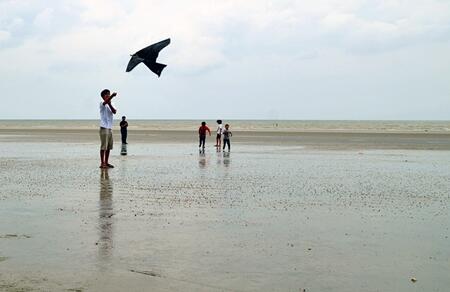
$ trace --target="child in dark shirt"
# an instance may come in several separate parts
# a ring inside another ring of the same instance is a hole
[[[128,123],[125,116],[122,116],[122,121],[120,122],[121,134],[122,144],[128,144],[127,141],[127,133]]]

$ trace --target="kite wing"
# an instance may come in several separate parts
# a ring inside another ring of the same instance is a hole
[[[155,60],[161,50],[170,44],[170,39],[171,38],[167,39],[151,45],[135,53],[135,55],[139,56],[140,58],[147,59],[151,59],[154,58]]]
[[[129,72],[140,63],[144,60],[143,59],[138,57],[134,55],[133,55],[129,62],[127,66],[126,72]]]

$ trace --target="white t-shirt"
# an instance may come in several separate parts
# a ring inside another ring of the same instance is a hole
[[[112,129],[113,125],[113,114],[109,106],[107,105],[103,105],[103,102],[100,102],[100,108],[99,106],[100,112],[100,127],[106,128],[108,129]]]
[[[221,136],[223,129],[223,124],[219,124],[217,130],[217,134],[220,134]]]

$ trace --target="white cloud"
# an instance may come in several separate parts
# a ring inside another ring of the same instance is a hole
[[[354,50],[393,49],[413,43],[432,36],[438,40],[440,35],[449,33],[450,5],[439,1],[428,1],[426,5],[421,1],[329,1],[325,0],[311,1],[300,1],[283,0],[277,1],[251,0],[243,1],[235,0],[214,2],[205,0],[192,2],[168,0],[163,2],[155,1],[82,0],[75,3],[70,1],[64,2],[63,6],[54,8],[49,6],[39,10],[34,19],[34,24],[41,28],[56,25],[62,20],[55,9],[69,7],[73,10],[79,10],[79,22],[75,23],[62,34],[50,35],[42,47],[46,47],[63,60],[70,59],[77,62],[94,58],[113,59],[125,54],[130,54],[152,42],[171,37],[174,43],[163,53],[181,70],[191,69],[196,70],[226,63],[231,52],[227,51],[228,45],[237,36],[244,37],[240,41],[248,46],[255,45],[255,54],[264,54],[264,50],[257,50],[268,46],[274,51],[283,52],[284,48],[294,46],[298,51],[298,46],[309,53],[325,48],[334,47],[350,51]],[[293,54],[292,49],[288,53]]]
[[[41,29],[43,28],[47,28],[52,22],[54,11],[54,9],[50,8],[46,8],[43,10],[38,14],[37,15],[34,20],[34,25]]]
[[[0,30],[0,42],[2,42],[8,40],[10,37],[10,33],[7,31]]]
[[[81,20],[86,23],[99,24],[109,26],[115,22],[119,19],[126,16],[126,13],[124,7],[120,1],[108,0],[94,0],[96,1],[88,0],[80,0],[77,4],[84,8],[81,14]]]
[[[414,48],[421,45],[425,59],[449,61],[445,51],[450,33],[450,1],[396,0],[317,0],[313,1],[279,0],[235,0],[219,1],[201,0],[191,1],[121,0],[41,1],[23,0],[19,1],[0,1],[0,61],[16,60],[13,67],[1,66],[0,75],[35,80],[36,76],[54,78],[60,83],[73,84],[77,82],[89,84],[111,80],[117,81],[130,76],[138,79],[139,71],[128,75],[122,75],[130,54],[152,43],[170,37],[173,43],[160,54],[159,61],[169,65],[167,77],[173,78],[169,87],[184,94],[195,79],[198,83],[195,91],[217,92],[215,86],[226,84],[219,94],[237,94],[233,87],[239,85],[248,96],[269,94],[271,88],[285,82],[284,87],[291,89],[283,94],[291,97],[293,106],[302,92],[297,87],[300,78],[307,79],[310,85],[321,89],[313,92],[320,93],[324,86],[319,82],[333,74],[333,78],[342,78],[342,75],[360,77],[360,71],[373,69],[362,64],[374,64],[368,60],[377,59],[380,68],[388,67],[392,60],[384,56],[404,58],[406,64],[414,63],[418,55]],[[145,84],[133,84],[134,88],[145,88]],[[177,88],[181,84],[188,84],[183,90]],[[170,81],[160,78],[159,84]],[[247,83],[259,89],[249,89]],[[286,101],[289,109],[295,109]],[[185,105],[180,100],[180,109]],[[371,77],[367,74],[367,83]]]
[[[22,18],[18,17],[13,17],[7,25],[7,29],[12,30],[16,30],[24,26],[24,20]]]

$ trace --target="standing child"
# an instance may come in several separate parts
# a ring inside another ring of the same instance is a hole
[[[232,137],[232,133],[229,129],[229,124],[226,124],[222,134],[223,134],[223,149],[224,151],[227,144],[228,146],[228,152],[230,152],[230,137]]]
[[[199,134],[199,145],[200,151],[201,151],[205,149],[206,133],[207,131],[209,134],[209,136],[211,136],[211,132],[208,126],[206,126],[206,122],[202,122],[200,127],[199,128],[198,132]]]
[[[221,136],[223,131],[223,127],[222,120],[217,120],[218,127],[217,130],[216,141],[216,145],[214,145],[220,149],[221,145]]]
[[[110,90],[104,89],[101,93],[102,100],[99,105],[100,115],[100,129],[99,133],[101,142],[100,151],[101,163],[100,168],[113,168],[114,166],[108,163],[110,152],[113,148],[113,139],[112,132],[113,120],[113,116],[116,112],[116,109],[112,106],[111,100],[118,94],[114,93],[110,94]]]

